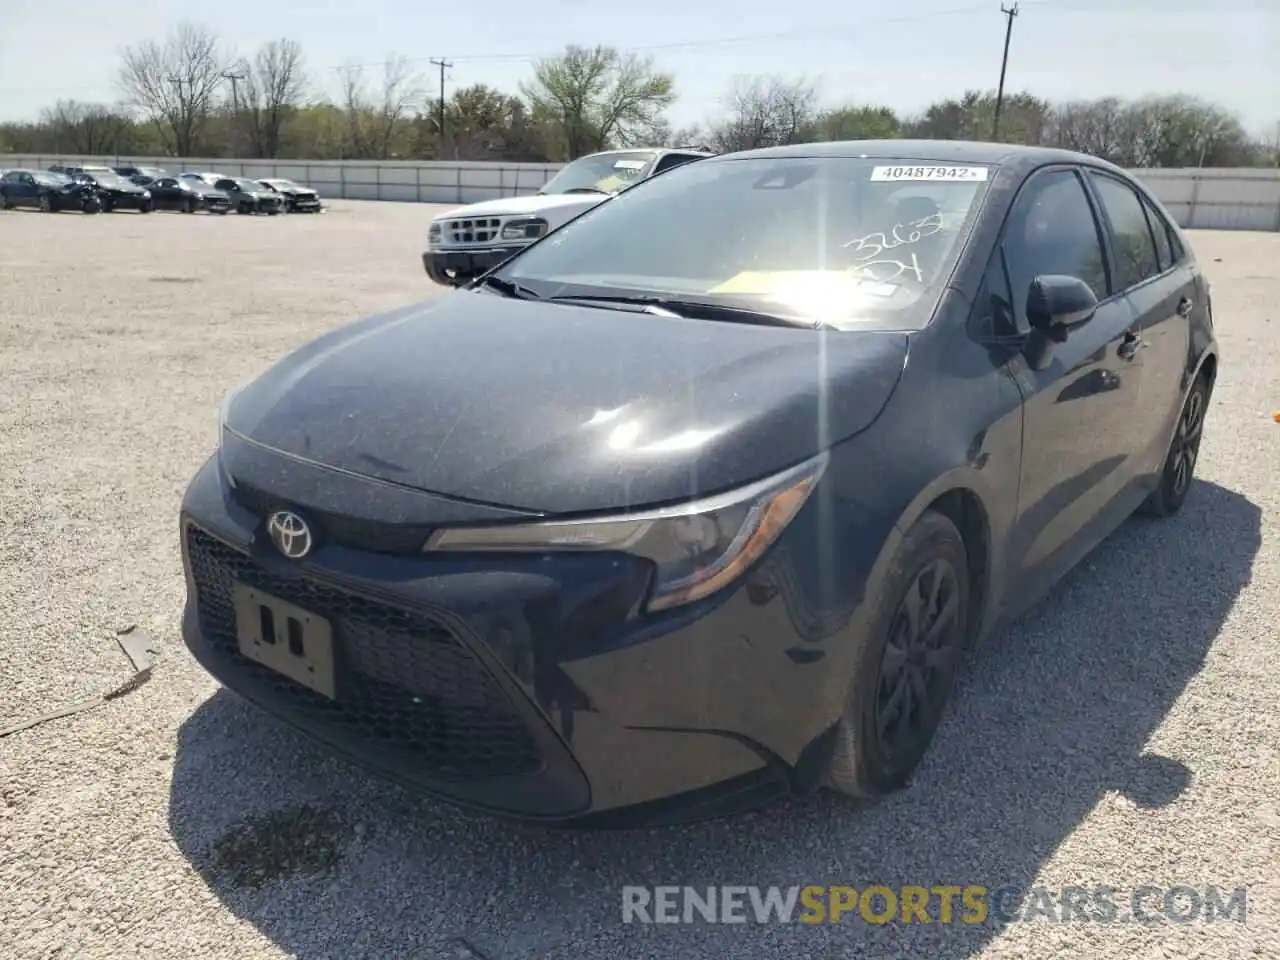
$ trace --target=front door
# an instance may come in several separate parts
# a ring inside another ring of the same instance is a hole
[[[1141,355],[1134,332],[1135,318],[1128,298],[1113,294],[1099,222],[1078,171],[1063,167],[1036,172],[1021,189],[1009,217],[1001,245],[1018,331],[1029,331],[1025,308],[1027,292],[1035,276],[1066,275],[1081,278],[1092,287],[1100,303],[1094,318],[1054,346],[1048,365],[1035,370],[1022,353],[1010,360],[1010,371],[1024,396],[1023,446],[1018,512],[1010,556],[1014,581],[1021,581],[1024,594],[1049,585],[1105,532],[1097,530],[1135,473],[1135,424],[1142,384]]]

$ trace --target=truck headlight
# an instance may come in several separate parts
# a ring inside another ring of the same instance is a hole
[[[434,247],[440,244],[442,236],[442,228],[440,224],[436,223],[432,223],[429,228],[428,235],[428,247]]]
[[[651,612],[675,607],[707,597],[732,583],[773,544],[800,510],[826,469],[829,456],[824,452],[802,464],[737,490],[675,507],[607,517],[496,526],[446,529],[435,532],[423,547],[425,552],[549,553],[569,551],[625,552],[652,561],[656,572],[646,607]]]
[[[540,218],[522,218],[509,221],[503,226],[500,235],[502,240],[508,240],[537,239],[547,232],[549,222]]]

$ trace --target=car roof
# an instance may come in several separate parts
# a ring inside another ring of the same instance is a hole
[[[859,158],[969,163],[1030,168],[1052,163],[1088,164],[1114,170],[1120,169],[1099,158],[1073,151],[1055,148],[980,141],[887,139],[821,142],[762,148],[721,155],[715,158],[717,162],[742,159],[831,158]]]

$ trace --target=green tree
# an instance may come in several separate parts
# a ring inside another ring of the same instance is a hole
[[[532,81],[520,85],[534,119],[552,124],[567,160],[615,145],[627,146],[665,137],[664,113],[675,99],[673,76],[655,70],[652,60],[604,46],[588,48],[570,45],[561,56],[537,61]]]

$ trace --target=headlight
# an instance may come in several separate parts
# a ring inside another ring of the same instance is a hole
[[[442,232],[442,226],[437,223],[432,223],[429,228],[428,235],[428,246],[436,246],[441,242]]]
[[[548,222],[540,218],[523,218],[507,222],[503,227],[501,233],[501,240],[536,239],[540,237],[547,231]]]
[[[424,546],[424,552],[502,552],[621,551],[650,560],[657,569],[646,609],[657,611],[683,605],[710,595],[732,583],[773,544],[802,507],[827,466],[828,456],[824,453],[789,470],[735,491],[676,507],[603,518],[441,530],[432,535]]]
[[[217,439],[216,446],[220,449],[226,424],[230,406],[235,399],[255,378],[250,377],[240,382],[225,394],[218,407],[217,418]]]
[[[151,199],[151,194],[149,190],[144,190],[142,194],[143,199]]]

